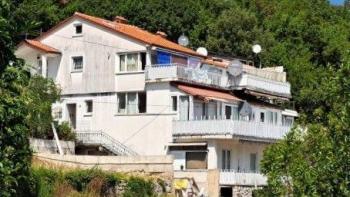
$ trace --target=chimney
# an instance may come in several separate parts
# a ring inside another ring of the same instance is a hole
[[[162,36],[160,37],[166,38],[167,36],[167,34],[166,33],[161,31],[158,31],[157,30],[156,35]]]
[[[116,16],[113,21],[119,23],[127,24],[128,22],[128,20],[121,16]]]

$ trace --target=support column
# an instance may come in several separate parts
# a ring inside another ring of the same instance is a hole
[[[41,55],[42,69],[41,67],[42,71],[41,75],[45,78],[47,78],[47,56],[45,55]]]
[[[219,155],[218,157],[217,143],[214,141],[208,141],[208,169],[218,169],[218,161]]]

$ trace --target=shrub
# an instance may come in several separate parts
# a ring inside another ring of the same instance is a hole
[[[64,140],[73,141],[76,139],[76,135],[75,134],[71,128],[68,122],[63,122],[60,124],[56,125],[57,131],[58,137],[59,135],[60,140]]]
[[[142,178],[136,177],[132,177],[128,180],[127,185],[125,191],[123,195],[125,197],[151,197],[155,196],[154,191],[155,186],[153,182],[150,180],[146,180]]]

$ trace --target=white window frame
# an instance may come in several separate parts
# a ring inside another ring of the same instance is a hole
[[[81,54],[76,54],[78,55],[74,55],[70,56],[70,63],[71,71],[72,73],[77,72],[83,72],[83,71],[85,67],[85,56]],[[75,69],[74,62],[74,58],[76,58],[77,57],[82,57],[82,68],[80,69]]]
[[[144,72],[144,70],[142,70],[142,60],[141,53],[145,53],[146,57],[146,63],[147,61],[147,52],[145,51],[134,51],[136,52],[119,53],[117,55],[116,61],[117,69],[116,67],[117,73],[129,73],[140,72]],[[128,55],[132,55],[133,54],[137,54],[137,70],[135,70],[131,71],[127,69],[127,59]],[[126,65],[125,66],[125,70],[122,71],[121,66],[121,57],[124,56],[124,60]]]
[[[147,113],[147,95],[145,91],[138,91],[134,92],[121,92],[117,93],[117,114],[143,114]],[[128,106],[128,95],[131,94],[136,94],[136,112],[134,113],[129,112],[128,109],[129,109]],[[139,104],[139,94],[141,93],[145,93],[146,95],[146,104],[145,102],[146,107],[146,111],[141,113],[140,113],[138,108]],[[124,112],[120,112],[119,105],[119,96],[120,94],[124,94],[125,96],[125,110]]]

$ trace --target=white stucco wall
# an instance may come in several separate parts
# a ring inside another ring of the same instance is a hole
[[[58,28],[52,33],[41,40],[41,42],[57,49],[63,53],[60,58],[53,61],[49,61],[49,76],[56,76],[56,81],[62,86],[62,94],[80,94],[87,93],[110,92],[117,91],[117,87],[121,88],[124,86],[115,83],[116,79],[115,73],[116,73],[117,60],[116,55],[121,52],[147,51],[145,45],[122,35],[109,31],[80,19],[75,19],[65,25]],[[72,56],[83,56],[84,60],[84,67],[82,72],[72,72]],[[79,23],[83,24],[83,31],[82,35],[78,36],[75,35],[75,27],[74,25]],[[124,79],[125,80],[119,81],[123,84],[132,82]],[[57,67],[57,63],[59,62],[58,71],[51,67]]]

